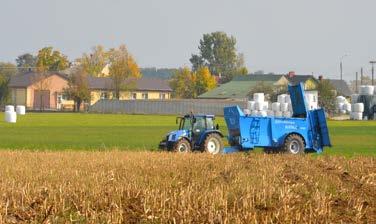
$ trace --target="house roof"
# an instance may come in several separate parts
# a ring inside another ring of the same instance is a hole
[[[238,99],[247,98],[251,89],[260,83],[260,81],[230,81],[230,82],[223,84],[218,87],[199,96],[197,97],[200,98],[208,98],[227,99]],[[276,82],[274,81],[261,81],[266,85],[272,85]]]
[[[305,83],[307,80],[311,79],[317,82],[316,78],[312,75],[295,75],[291,77],[288,75],[285,76],[291,84],[297,84],[301,82]]]
[[[284,75],[266,74],[251,74],[249,75],[237,76],[231,81],[271,81],[276,82],[280,80]]]
[[[144,77],[139,79],[138,79],[133,82],[129,79],[129,84],[134,85],[134,89],[138,90],[161,91],[166,91],[171,92],[172,90],[169,85],[167,80],[160,79],[156,78],[150,78]],[[28,72],[23,74],[12,76],[10,80],[9,87],[25,88],[33,84],[37,79],[38,73],[34,72]],[[88,76],[88,84],[90,89],[111,90],[113,86],[112,84],[113,82],[111,78],[107,77],[96,77]],[[64,79],[68,79],[68,75],[63,73],[57,72],[52,72],[47,75],[58,75]]]
[[[155,91],[166,91],[171,92],[172,90],[167,80],[166,80],[155,78],[142,77],[142,78],[133,80],[131,79],[130,78],[127,82],[136,90]],[[111,78],[107,77],[90,77],[88,78],[89,88],[92,89],[107,90],[111,90],[113,87],[113,82]]]
[[[11,87],[23,87],[23,88],[27,87],[31,85],[35,82],[37,81],[39,73],[33,72],[27,72],[27,73],[11,76],[10,81],[8,86]],[[58,72],[51,72],[47,74],[47,76],[56,75],[57,75],[63,78],[64,79],[68,79],[68,77],[66,74]]]
[[[347,96],[351,96],[351,94],[353,94],[352,90],[351,90],[346,82],[347,81],[336,79],[327,79],[336,90],[339,95]]]

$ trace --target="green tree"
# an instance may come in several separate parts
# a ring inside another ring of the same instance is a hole
[[[127,90],[133,87],[135,79],[142,77],[141,76],[138,65],[133,57],[128,51],[125,45],[121,45],[118,49],[110,49],[109,53],[110,65],[109,70],[111,79],[113,80],[114,96],[118,100],[120,97],[120,92]]]
[[[89,75],[95,76],[99,77],[104,75],[101,73],[103,69],[109,62],[109,53],[107,52],[106,51],[104,47],[100,45],[98,45],[92,48],[92,52],[89,54],[83,54],[83,55],[78,61],[84,69]]]
[[[54,51],[52,47],[46,47],[38,51],[36,66],[38,72],[56,71],[60,71],[65,69],[69,67],[69,62],[67,56],[63,55],[60,51],[56,50],[55,49]]]
[[[21,55],[16,58],[16,62],[18,71],[22,73],[29,71],[31,69],[35,68],[36,66],[37,61],[37,57],[31,54],[27,53]]]
[[[335,89],[331,84],[329,80],[323,79],[319,81],[319,84],[317,89],[318,91],[318,102],[319,106],[325,108],[327,111],[332,112],[335,110]]]
[[[185,67],[176,72],[173,76],[170,82],[170,85],[173,90],[173,97],[180,98],[192,98],[196,97],[195,88],[195,82],[196,78],[195,76],[188,67]]]
[[[9,102],[10,92],[8,86],[10,79],[10,77],[16,74],[17,73],[17,69],[15,65],[11,63],[8,63],[0,62],[0,105],[3,105]]]
[[[199,55],[194,55],[189,59],[192,64],[192,68],[195,72],[199,68],[204,66],[208,67],[211,73],[215,75],[222,75],[222,82],[227,82],[231,80],[233,76],[243,74],[248,72],[244,65],[244,57],[241,55],[237,55],[236,48],[236,39],[232,36],[229,37],[226,33],[222,32],[215,32],[208,34],[204,34],[202,39],[200,40],[199,51]]]
[[[82,103],[88,102],[90,99],[90,92],[88,82],[88,75],[86,71],[82,66],[79,66],[73,69],[68,81],[68,86],[64,91],[67,96],[71,99],[74,100],[75,104],[74,110],[78,112],[79,112],[81,107]]]

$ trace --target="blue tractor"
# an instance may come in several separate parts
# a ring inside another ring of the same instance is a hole
[[[290,94],[293,112],[292,118],[276,117],[246,116],[238,106],[224,107],[224,116],[228,130],[228,140],[231,147],[226,147],[223,152],[227,153],[242,151],[248,151],[258,147],[264,148],[265,152],[285,152],[293,154],[298,154],[310,151],[322,152],[324,147],[331,145],[324,108],[309,110],[307,103],[305,99],[304,87],[302,83],[298,85],[289,85],[288,89]]]
[[[183,153],[195,151],[207,152],[213,154],[217,154],[223,151],[224,146],[222,141],[223,135],[219,130],[219,126],[214,124],[215,116],[213,115],[198,115],[188,114],[181,117],[177,117],[176,121],[177,125],[179,122],[179,129],[171,132],[166,135],[165,139],[161,141],[159,145],[159,149]]]

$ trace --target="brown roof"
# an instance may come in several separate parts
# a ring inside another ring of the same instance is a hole
[[[138,90],[153,91],[166,91],[171,92],[172,90],[169,85],[168,81],[163,79],[143,77],[139,79],[136,79],[133,83],[130,78],[128,82],[131,86],[135,86],[134,87],[133,89]],[[108,77],[89,77],[88,80],[90,89],[111,90],[113,87],[112,83],[113,83],[112,79]]]
[[[172,90],[169,85],[167,80],[157,78],[153,78],[143,77],[132,82],[130,78],[129,80],[130,85],[133,86],[135,90],[156,91],[166,91],[171,92]],[[25,88],[33,84],[37,78],[38,73],[34,72],[28,72],[23,74],[12,76],[10,80],[9,87]],[[112,79],[108,77],[96,77],[88,76],[88,84],[90,89],[111,90],[113,87],[112,83],[113,83]],[[65,79],[68,79],[68,75],[63,73],[56,72],[52,72],[47,75],[57,75]]]
[[[37,79],[37,77],[38,73],[34,72],[27,72],[27,73],[11,76],[10,81],[8,86],[11,87],[27,87],[33,84]],[[64,79],[68,79],[68,77],[66,74],[58,72],[51,72],[46,75],[50,76],[53,75],[57,75],[63,78]]]

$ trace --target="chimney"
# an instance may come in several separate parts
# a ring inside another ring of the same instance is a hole
[[[289,71],[288,76],[290,77],[288,78],[293,78],[295,76],[295,72],[293,71]]]
[[[321,75],[318,77],[319,81],[322,81],[323,80],[323,76]]]

